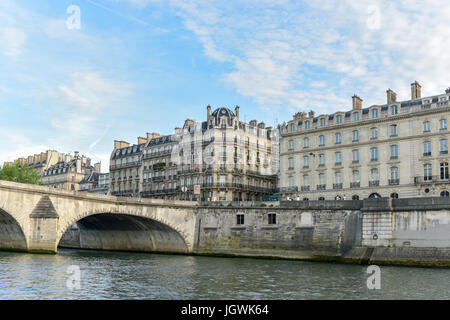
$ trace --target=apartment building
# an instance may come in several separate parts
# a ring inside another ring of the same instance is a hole
[[[276,191],[278,167],[278,135],[276,130],[254,120],[247,123],[239,120],[239,107],[237,106],[234,112],[227,108],[219,108],[211,112],[211,106],[207,106],[206,121],[186,120],[182,127],[177,127],[172,135],[147,134],[147,139],[139,141],[137,145],[132,146],[122,141],[115,141],[115,147],[111,157],[110,171],[111,175],[110,190],[112,195],[184,200],[233,200],[237,201],[254,200],[261,200],[263,195],[271,195]]]
[[[352,110],[316,116],[313,111],[308,113],[300,112],[294,115],[292,120],[280,126],[280,194],[285,198],[317,200],[346,199],[355,199],[383,197],[395,198],[425,196],[448,196],[450,189],[448,144],[449,134],[447,125],[450,115],[450,90],[428,97],[421,97],[421,85],[415,81],[411,86],[411,99],[406,101],[397,101],[397,95],[392,89],[387,90],[387,103],[363,108],[363,100],[355,94],[352,98],[353,104]]]

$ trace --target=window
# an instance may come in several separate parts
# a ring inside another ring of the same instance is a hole
[[[440,130],[446,130],[447,128],[447,120],[445,119],[441,119],[440,122]]]
[[[397,199],[399,197],[398,194],[399,193],[393,193],[389,196],[393,199]]]
[[[270,225],[276,224],[276,214],[268,214],[268,224],[272,224]]]
[[[371,149],[371,161],[378,161],[378,148],[376,147],[372,148]]]
[[[371,131],[371,139],[377,139],[378,137],[378,132],[377,128],[372,128]]]
[[[353,142],[358,142],[359,140],[359,131],[357,130],[355,130],[352,132]]]
[[[290,158],[288,159],[289,161],[289,168],[287,169],[292,170],[294,167],[294,158]]]
[[[304,175],[303,177],[304,185],[305,187],[309,187],[310,183],[309,175]]]
[[[295,131],[295,124],[293,123],[292,122],[290,131],[293,132]]]
[[[391,184],[398,184],[399,174],[399,172],[397,167],[391,167],[390,172],[391,180]]]
[[[325,127],[326,125],[326,119],[325,118],[321,118],[320,121],[321,127]]]
[[[326,136],[322,135],[320,136],[319,137],[319,146],[324,146],[325,144],[325,137]]]
[[[321,185],[325,185],[325,175],[324,173],[320,173],[319,176],[319,184]]]
[[[342,184],[342,173],[338,171],[338,172],[335,173],[335,176],[336,184]]]
[[[289,187],[294,187],[294,177],[290,176],[289,179]]]
[[[353,150],[352,153],[352,161],[355,163],[359,162],[359,150]]]
[[[338,152],[334,155],[336,155],[336,164],[341,164],[342,162],[342,152]]]
[[[441,163],[440,164],[440,179],[444,179],[448,180],[449,178],[449,169],[448,164],[447,162],[443,162]]]
[[[432,131],[430,129],[430,123],[431,122],[427,121],[422,124],[424,124],[424,128],[423,130],[424,132],[428,132]]]
[[[354,119],[355,121],[359,120],[359,112],[355,112],[354,114],[353,112]]]
[[[393,159],[398,159],[398,145],[391,145],[390,150],[391,155],[390,158]]]
[[[309,129],[310,127],[310,121],[305,121],[305,129]]]
[[[359,183],[360,181],[360,177],[359,172],[358,170],[354,170],[352,173],[353,178],[353,182],[355,183]]]
[[[371,169],[371,180],[374,181],[379,181],[379,173],[378,169],[374,168],[375,169]]]
[[[442,197],[449,197],[450,194],[449,191],[445,191],[447,190],[443,191],[440,193],[441,198]]]
[[[359,200],[359,196],[357,195],[353,195],[352,198],[352,200]]]
[[[424,141],[424,154],[422,155],[427,156],[431,156],[431,143],[430,141],[426,141],[425,143]]]
[[[392,106],[391,107],[391,114],[393,115],[397,115],[398,113],[398,106],[394,105]]]
[[[378,118],[378,109],[372,109],[372,118]]]
[[[310,142],[309,138],[304,138],[304,148],[309,148],[309,142]]]
[[[390,128],[390,133],[391,137],[394,137],[398,135],[398,129],[397,125],[393,124],[395,125],[391,125]]]
[[[335,134],[336,140],[336,144],[341,144],[342,142],[342,135],[341,133],[337,133]]]
[[[424,179],[425,181],[432,180],[432,165],[430,164],[425,164],[424,167]]]
[[[324,154],[320,154],[319,157],[319,165],[323,165],[321,166],[325,165],[325,156]]]
[[[236,214],[237,221],[237,225],[243,225],[245,220],[244,219],[244,215],[242,214],[238,214],[237,216]]]
[[[309,156],[304,156],[304,167],[309,167]]]
[[[447,154],[448,152],[448,140],[446,139],[441,139],[440,142],[440,153],[443,154]]]
[[[294,141],[293,140],[289,140],[289,150],[294,150]]]
[[[337,115],[336,120],[337,124],[341,124],[342,122],[342,115]]]

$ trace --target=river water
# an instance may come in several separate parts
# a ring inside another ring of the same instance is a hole
[[[139,253],[104,252],[83,250],[59,249],[58,255],[47,255],[4,252],[0,252],[0,299],[450,299],[450,269],[395,267],[380,266],[381,289],[367,289],[367,266],[340,264],[242,258],[225,258]]]

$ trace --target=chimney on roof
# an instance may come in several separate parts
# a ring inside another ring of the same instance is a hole
[[[138,137],[138,144],[143,144],[147,142],[147,139],[143,137]]]
[[[114,140],[114,148],[117,149],[124,148],[129,146],[129,143],[124,141],[122,141]]]
[[[415,82],[411,84],[411,98],[412,100],[421,98],[421,86],[416,80]]]
[[[397,95],[394,91],[389,88],[386,92],[387,94],[387,103],[388,105],[393,103],[396,102],[397,102]]]
[[[147,141],[149,141],[154,138],[158,137],[161,135],[158,133],[154,133],[154,132],[152,133],[147,133]]]
[[[207,120],[208,122],[210,117],[211,111],[211,106],[209,105],[207,105]]]
[[[95,163],[94,166],[94,172],[101,173],[101,162],[97,162],[99,163]]]
[[[239,121],[239,113],[240,107],[238,106],[236,106],[235,109],[236,116],[238,121]]]
[[[352,98],[352,100],[353,110],[358,109],[362,109],[362,104],[363,100],[358,96],[355,94]]]

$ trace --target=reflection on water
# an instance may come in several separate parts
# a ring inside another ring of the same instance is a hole
[[[111,252],[59,249],[58,255],[44,255],[4,252],[0,252],[0,299],[450,299],[450,269],[391,267],[381,267],[381,290],[369,290],[366,285],[368,275],[366,266],[290,261],[237,258],[222,258]],[[80,266],[81,274],[81,290],[70,290],[66,284],[70,276],[67,272],[67,268],[72,265]]]

